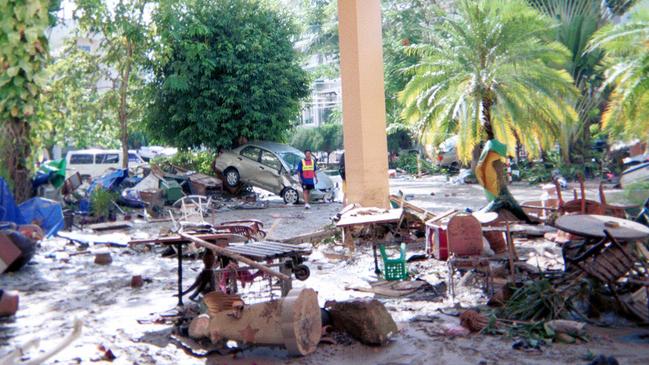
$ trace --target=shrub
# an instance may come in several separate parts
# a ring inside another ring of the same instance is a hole
[[[102,188],[96,188],[92,193],[90,197],[91,210],[92,214],[96,217],[101,217],[106,218],[110,217],[112,211],[114,207],[113,203],[117,198],[117,194],[109,191]]]
[[[641,182],[637,182],[624,187],[624,192],[625,198],[633,204],[642,206],[647,198],[649,198],[649,181],[645,181]]]
[[[418,155],[415,153],[402,153],[397,160],[394,165],[395,168],[403,170],[410,174],[417,174]],[[434,174],[445,172],[444,169],[432,164],[430,161],[422,157],[418,160],[420,160],[421,173]]]
[[[159,167],[163,169],[172,165],[186,169],[213,176],[212,163],[215,157],[211,151],[179,151],[177,154],[171,157],[158,157],[151,161],[151,165]]]

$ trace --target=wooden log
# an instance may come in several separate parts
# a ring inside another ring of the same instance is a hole
[[[212,250],[218,255],[225,256],[244,263],[250,266],[260,270],[270,275],[277,277],[282,280],[290,280],[289,276],[271,269],[266,266],[259,263],[255,261],[235,253],[227,249],[208,242],[199,238],[189,235],[185,233],[179,232],[178,234],[182,237],[187,239],[199,245]]]

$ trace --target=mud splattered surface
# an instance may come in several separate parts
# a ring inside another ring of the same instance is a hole
[[[277,348],[248,348],[236,355],[196,357],[183,350],[171,337],[171,326],[163,324],[140,324],[137,320],[152,320],[158,314],[176,308],[176,260],[161,258],[159,249],[145,252],[124,248],[90,247],[90,253],[85,253],[61,238],[43,241],[33,262],[18,273],[0,276],[0,288],[20,291],[20,310],[14,318],[0,320],[0,358],[16,346],[36,337],[41,337],[40,351],[47,350],[56,344],[71,330],[74,318],[81,318],[84,322],[82,337],[49,362],[63,364],[92,363],[101,359],[100,344],[109,349],[116,355],[115,364],[429,364],[586,364],[588,355],[602,353],[615,356],[621,364],[645,364],[649,354],[649,344],[645,337],[647,330],[635,327],[607,328],[587,327],[591,338],[587,344],[545,346],[542,351],[529,353],[512,349],[513,340],[505,337],[475,335],[452,338],[441,335],[444,326],[458,324],[457,318],[442,313],[454,313],[454,302],[436,292],[426,292],[404,298],[380,298],[399,324],[400,331],[385,348],[371,348],[349,340],[337,345],[321,344],[315,354],[302,358],[289,358],[284,350]],[[304,282],[294,281],[295,287],[306,286],[318,291],[321,306],[327,300],[343,300],[356,297],[368,297],[374,294],[345,289],[368,286],[376,277],[370,248],[360,248],[352,261],[331,260],[324,254],[337,251],[337,247],[317,247],[309,259],[311,277]],[[313,231],[329,223],[329,219],[340,209],[341,204],[315,205],[308,212],[300,206],[289,207],[273,202],[268,210],[238,210],[217,214],[217,221],[251,218],[263,220],[272,238],[285,238]],[[482,191],[477,185],[451,186],[440,177],[421,180],[393,180],[392,190],[412,194],[412,202],[437,212],[451,208],[477,208],[484,203]],[[562,263],[556,259],[554,244],[540,240],[521,243],[518,251],[529,263],[560,267]],[[432,286],[446,280],[446,264],[433,260],[411,263],[409,269]],[[471,282],[459,291],[456,301],[466,307],[484,302],[484,296]],[[538,198],[539,188],[516,184],[511,190],[521,200]],[[185,259],[183,268],[186,274],[185,288],[201,270],[201,261]],[[152,225],[140,224],[128,233],[140,236],[155,235],[165,224]],[[94,251],[111,251],[113,264],[105,266],[94,264]],[[132,289],[130,283],[132,275],[141,275],[148,280],[142,288]]]

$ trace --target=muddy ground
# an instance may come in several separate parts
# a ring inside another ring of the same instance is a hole
[[[14,318],[0,320],[0,358],[15,346],[37,337],[41,338],[40,350],[47,350],[70,331],[75,317],[84,320],[83,336],[47,364],[74,364],[101,361],[100,345],[110,348],[115,355],[114,364],[486,364],[586,364],[592,354],[614,355],[622,364],[646,364],[649,357],[649,331],[616,318],[613,326],[604,328],[588,327],[590,342],[578,345],[555,344],[542,347],[542,351],[526,352],[512,349],[513,338],[477,335],[452,338],[442,335],[445,326],[458,324],[457,318],[449,314],[457,312],[456,306],[470,307],[486,300],[473,281],[459,288],[455,302],[435,290],[404,298],[380,298],[398,323],[401,330],[386,348],[371,348],[349,340],[337,345],[322,344],[314,354],[303,358],[289,358],[281,348],[247,348],[235,355],[195,357],[171,338],[171,325],[147,323],[176,306],[176,259],[160,258],[160,249],[146,252],[125,248],[90,247],[90,253],[60,238],[43,241],[35,259],[19,273],[0,276],[0,288],[20,291],[20,310]],[[304,282],[293,281],[296,287],[305,286],[318,290],[320,302],[374,295],[350,289],[356,287],[367,287],[376,280],[370,248],[360,247],[353,260],[343,261],[330,258],[341,249],[335,245],[315,247],[309,260],[312,276]],[[263,220],[271,238],[286,238],[316,230],[330,223],[330,219],[342,206],[338,203],[313,205],[311,211],[299,206],[285,206],[273,197],[269,208],[261,210],[233,210],[216,214],[217,221],[251,218]],[[392,192],[402,191],[413,202],[438,213],[453,208],[478,208],[485,202],[481,188],[476,185],[450,185],[443,176],[423,179],[392,179]],[[531,264],[559,268],[562,264],[556,246],[550,242],[539,240],[518,243],[519,254]],[[435,287],[446,280],[446,264],[432,259],[410,264],[409,269]],[[127,234],[138,237],[152,236],[169,227],[169,223],[149,224],[140,222]],[[540,194],[539,188],[517,183],[511,190],[519,200],[536,199]],[[107,266],[94,265],[94,251],[111,251],[114,262]],[[183,268],[191,280],[202,268],[199,261],[185,260]],[[142,275],[150,280],[140,289],[131,289],[130,282],[132,275]],[[589,196],[595,197],[593,184]],[[617,199],[613,191],[609,200]]]

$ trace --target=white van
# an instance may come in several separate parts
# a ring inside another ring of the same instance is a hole
[[[84,150],[69,151],[66,156],[66,178],[78,172],[84,178],[91,178],[103,175],[109,168],[117,169],[121,168],[122,156],[121,150],[88,149]],[[145,165],[147,164],[135,151],[129,150],[128,154],[129,164],[129,168]]]

